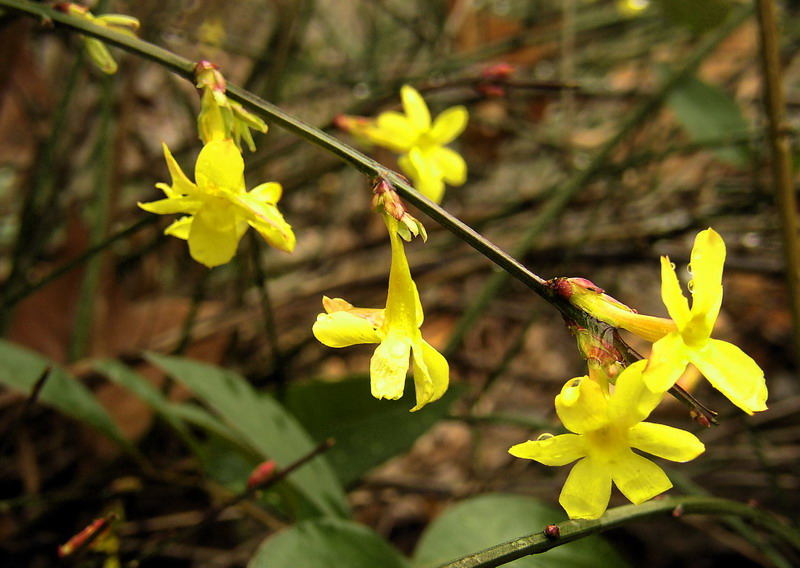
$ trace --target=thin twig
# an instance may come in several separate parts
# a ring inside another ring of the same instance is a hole
[[[773,184],[781,226],[786,266],[786,277],[791,299],[793,325],[794,353],[796,358],[800,355],[800,244],[798,232],[797,203],[793,184],[792,163],[788,126],[785,119],[785,107],[782,72],[778,42],[778,31],[774,0],[757,0],[757,12],[760,34],[764,97],[768,122],[768,134],[772,159]],[[800,365],[800,361],[796,359],[794,365]]]

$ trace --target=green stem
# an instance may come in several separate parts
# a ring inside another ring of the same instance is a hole
[[[114,84],[110,77],[104,76],[102,86],[102,94],[99,123],[99,133],[95,147],[93,161],[96,165],[91,202],[87,204],[85,220],[90,226],[90,234],[91,244],[95,245],[103,240],[107,233],[109,218],[113,149],[113,118],[115,93]],[[73,361],[85,356],[90,343],[95,303],[101,279],[102,257],[98,255],[87,261],[80,290],[69,349],[68,360]]]
[[[791,150],[789,143],[789,127],[785,118],[785,106],[782,74],[778,41],[778,30],[774,0],[756,0],[760,37],[764,96],[768,125],[768,133],[772,162],[773,185],[780,219],[786,266],[786,275],[791,301],[795,359],[800,353],[800,242],[798,238],[798,229],[797,206],[793,179]]]
[[[650,517],[669,514],[677,518],[685,515],[696,514],[724,516],[732,516],[742,519],[746,519],[763,528],[800,552],[800,533],[778,521],[775,517],[748,505],[725,499],[702,497],[673,497],[659,500],[654,500],[638,505],[627,505],[608,510],[601,518],[593,520],[571,520],[556,524],[558,537],[548,537],[542,532],[519,538],[492,547],[440,566],[440,568],[489,568],[499,566],[528,555],[538,554],[589,535],[599,533]]]

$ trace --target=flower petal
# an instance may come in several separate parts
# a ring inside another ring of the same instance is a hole
[[[671,488],[672,484],[669,479],[660,467],[651,461],[629,450],[619,459],[610,464],[613,480],[625,497],[635,504],[640,504]]]
[[[419,133],[405,115],[392,111],[387,111],[382,113],[376,118],[374,126],[363,128],[363,135],[369,140],[374,143],[399,153],[407,152],[416,143]]]
[[[165,228],[164,233],[166,235],[172,236],[184,240],[188,240],[191,228],[193,217],[189,216],[185,216],[175,221]]]
[[[461,155],[450,148],[436,146],[425,150],[427,160],[434,163],[442,176],[447,183],[455,186],[459,186],[465,183],[467,176],[467,167],[465,162]]]
[[[653,344],[652,351],[643,375],[643,379],[648,389],[655,393],[663,393],[673,386],[685,370],[688,360],[688,353],[681,337],[676,331],[668,334]]]
[[[198,187],[202,190],[206,188],[222,188],[232,191],[244,191],[244,162],[239,150],[232,140],[227,139],[211,141],[205,145],[198,156],[195,168],[195,176]]]
[[[189,180],[180,167],[174,158],[166,144],[162,142],[162,146],[167,164],[172,180],[172,185],[171,187],[173,191],[182,195],[187,195],[191,194],[197,190],[196,185]]]
[[[140,208],[146,211],[158,214],[194,213],[200,208],[200,202],[195,199],[188,197],[175,197],[173,198],[167,198],[151,202],[143,203],[136,203]]]
[[[376,343],[381,342],[381,337],[369,320],[363,318],[346,311],[339,311],[319,314],[312,328],[313,335],[324,345],[335,348],[347,347],[355,344]]]
[[[217,216],[207,215],[206,210],[202,208],[193,218],[188,237],[189,250],[192,258],[210,268],[229,262],[236,252],[241,235],[235,223],[215,223]]]
[[[465,107],[461,106],[455,106],[447,109],[436,117],[427,138],[431,143],[439,145],[444,145],[451,142],[464,131],[468,121],[468,113]]]
[[[768,394],[763,371],[756,362],[735,345],[724,341],[710,339],[701,350],[689,352],[690,360],[717,390],[721,392],[734,404],[749,414],[767,409],[766,402]]]
[[[693,249],[691,254],[690,269],[692,276],[690,283],[690,289],[692,293],[692,315],[699,314],[705,314],[712,327],[720,308],[722,292],[722,277],[723,267],[726,255],[726,248],[723,240],[717,232],[710,228],[699,233],[696,237]]]
[[[646,359],[634,363],[623,370],[621,374],[617,377],[613,394],[609,402],[608,411],[609,420],[622,428],[626,428],[637,424],[647,418],[663,397],[663,391],[653,392],[645,385],[642,375],[647,363]]]
[[[686,462],[695,458],[705,450],[704,444],[694,435],[686,431],[665,425],[643,422],[632,427],[629,431],[629,440],[630,446],[656,456],[676,462]]]
[[[510,454],[518,458],[531,459],[548,466],[564,466],[587,455],[587,451],[584,437],[574,434],[562,434],[557,436],[543,435],[537,440],[532,440],[513,446],[508,450]]]
[[[231,201],[236,207],[241,216],[249,222],[251,226],[257,230],[270,246],[288,252],[292,252],[294,248],[296,239],[291,227],[285,220],[283,216],[275,205],[261,201],[249,194],[228,194]]]
[[[248,194],[250,197],[259,201],[271,204],[276,204],[280,199],[282,195],[282,185],[276,182],[267,182],[259,185],[252,189]]]
[[[411,339],[401,333],[390,333],[376,349],[371,360],[370,367],[371,387],[372,395],[377,398],[399,399],[403,394],[409,362]]]
[[[404,334],[409,338],[416,333],[423,320],[423,312],[417,288],[411,276],[410,270],[402,241],[396,230],[397,222],[392,217],[388,224],[392,257],[389,280],[389,288],[385,314],[387,325],[393,329],[402,328]]]
[[[401,156],[398,160],[399,164],[412,180],[416,189],[425,196],[436,203],[441,202],[444,193],[445,187],[441,172],[436,164],[427,159],[425,155],[420,148],[415,146],[410,151],[407,156]]]
[[[422,97],[417,90],[408,85],[404,85],[401,89],[401,96],[403,108],[408,119],[413,126],[419,133],[428,130],[431,125],[431,116],[427,105]]]
[[[557,413],[562,422],[567,429],[577,434],[581,434],[602,428],[608,424],[607,407],[608,403],[599,384],[585,376],[578,378],[572,379],[565,384],[560,393],[555,399],[555,404]]]
[[[667,256],[661,256],[661,274],[662,284],[661,288],[662,300],[666,307],[670,316],[675,322],[680,330],[689,321],[690,315],[690,311],[687,298],[683,295],[674,267]]]
[[[572,519],[597,519],[605,512],[609,502],[612,482],[611,472],[606,463],[587,457],[578,462],[572,469],[563,487],[558,501]]]
[[[428,403],[439,399],[447,390],[449,382],[449,366],[447,360],[433,347],[420,337],[417,341],[412,342],[413,362],[413,372],[417,404],[411,411],[418,410]]]

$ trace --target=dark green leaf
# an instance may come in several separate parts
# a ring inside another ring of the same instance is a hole
[[[410,563],[396,550],[375,532],[368,528],[355,522],[332,518],[320,518],[307,520],[282,531],[262,543],[248,564],[248,568],[296,568],[300,567],[327,568],[410,568]]]
[[[739,106],[728,93],[695,77],[689,77],[674,88],[668,98],[668,103],[682,127],[686,130],[695,142],[702,143],[738,138],[750,132],[750,127]],[[715,155],[721,160],[739,167],[746,166],[750,160],[749,147],[741,145],[714,148]]]
[[[133,451],[132,447],[122,434],[105,409],[82,383],[44,357],[29,350],[4,340],[0,340],[0,382],[26,395],[30,394],[33,386],[48,366],[52,369],[39,395],[40,401],[55,408],[61,412],[86,424],[112,439],[125,449]]]
[[[312,435],[320,439],[333,437],[337,443],[326,455],[344,486],[353,483],[368,471],[395,456],[408,450],[416,440],[437,422],[446,416],[452,403],[464,390],[453,384],[441,399],[427,405],[417,412],[408,412],[412,403],[405,398],[397,401],[378,400],[371,396],[368,377],[330,382],[315,381],[291,387],[287,393],[286,406],[298,419]],[[413,393],[413,385],[408,385],[408,392]]]
[[[682,26],[697,34],[702,33],[723,23],[730,12],[731,4],[730,0],[656,0],[667,20],[673,24]]]
[[[414,559],[416,568],[431,568],[492,546],[541,531],[548,525],[566,520],[565,514],[561,511],[530,497],[508,494],[487,494],[465,500],[448,509],[431,523],[423,534],[415,552]],[[544,553],[521,558],[505,565],[516,568],[625,568],[627,564],[612,547],[599,537],[592,536],[553,549]]]
[[[240,376],[235,373],[213,366],[188,359],[154,354],[149,354],[147,358],[192,390],[197,397],[220,417],[223,422],[264,459],[272,459],[282,468],[314,450],[316,444],[291,414],[269,396],[257,392]],[[319,456],[293,473],[288,479],[321,513],[347,517],[349,510],[343,490],[332,470],[323,456]]]

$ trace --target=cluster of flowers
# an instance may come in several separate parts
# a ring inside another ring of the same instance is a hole
[[[620,370],[613,348],[584,329],[577,330],[579,345],[589,364],[589,375],[568,380],[555,400],[556,412],[569,433],[555,436],[550,434],[513,446],[509,451],[514,456],[535,460],[545,465],[560,466],[579,460],[569,473],[558,500],[571,518],[598,518],[607,509],[613,482],[632,503],[640,504],[673,486],[661,468],[632,450],[636,449],[669,460],[683,462],[693,459],[704,451],[704,446],[693,434],[673,427],[644,421],[691,363],[734,404],[749,414],[766,409],[767,390],[762,369],[747,355],[731,343],[710,338],[722,301],[722,272],[726,252],[723,240],[712,228],[697,234],[691,257],[689,290],[692,298],[691,307],[682,292],[675,270],[668,257],[661,258],[662,298],[671,319],[641,315],[609,296],[585,279],[555,279],[553,290],[593,317],[616,328],[625,329],[653,343],[651,356]]]
[[[584,278],[561,278],[551,281],[554,292],[599,321],[619,329],[625,329],[653,343],[651,356],[621,369],[619,351],[588,329],[571,326],[589,368],[586,376],[569,379],[555,399],[556,412],[570,434],[546,435],[511,447],[510,454],[556,467],[576,461],[558,499],[571,518],[598,518],[606,510],[614,483],[631,502],[642,503],[672,487],[662,468],[632,450],[638,450],[673,461],[686,462],[704,452],[704,445],[693,434],[673,427],[644,422],[691,362],[713,385],[741,409],[750,414],[766,409],[767,390],[762,369],[736,346],[710,337],[721,306],[725,242],[710,228],[698,234],[691,256],[690,307],[668,257],[661,258],[662,294],[670,319],[642,315],[612,298]],[[276,206],[283,188],[273,181],[246,190],[241,143],[255,150],[251,129],[266,133],[266,123],[226,96],[226,82],[216,65],[202,60],[196,67],[196,83],[202,94],[198,124],[199,136],[204,145],[196,161],[194,183],[187,178],[165,144],[163,150],[173,183],[158,183],[166,198],[138,205],[154,214],[186,214],[165,229],[165,233],[187,241],[192,258],[210,268],[230,262],[247,227],[253,227],[271,246],[291,253],[296,237]],[[400,399],[412,358],[416,401],[413,412],[444,395],[449,383],[449,366],[445,358],[421,336],[423,312],[416,284],[412,279],[403,242],[418,236],[426,237],[424,227],[406,211],[392,187],[382,180],[375,186],[373,206],[383,217],[392,247],[388,294],[384,309],[357,308],[343,299],[323,297],[324,310],[313,325],[314,336],[325,345],[337,348],[366,343],[378,344],[370,363],[371,391],[376,398]],[[464,130],[469,116],[463,106],[450,107],[433,121],[422,95],[408,85],[400,89],[404,114],[389,110],[372,119],[340,115],[336,123],[364,142],[385,147],[400,154],[398,164],[421,193],[433,201],[441,202],[446,184],[461,185],[466,181],[467,166],[459,154],[446,146]],[[123,33],[134,34],[139,26],[137,19],[115,13],[96,17],[84,7],[64,2],[57,7],[70,14]],[[84,39],[90,58],[106,73],[114,73],[118,66],[103,43],[93,38]]]

